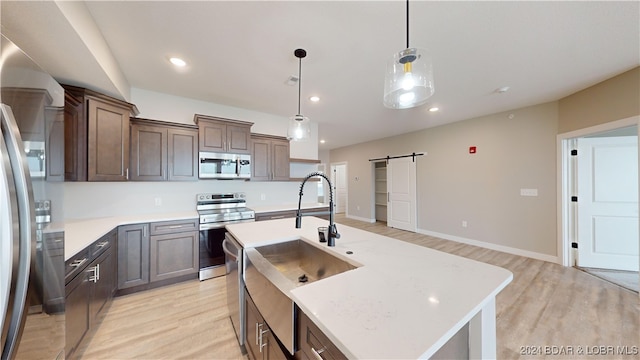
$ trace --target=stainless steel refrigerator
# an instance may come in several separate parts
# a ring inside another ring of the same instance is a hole
[[[1,359],[64,359],[65,331],[64,300],[64,229],[63,225],[64,171],[64,90],[55,80],[38,66],[3,34],[0,38],[0,111],[0,297]]]

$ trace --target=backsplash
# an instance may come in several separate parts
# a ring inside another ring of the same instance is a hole
[[[169,212],[195,211],[195,194],[209,192],[223,193],[230,192],[245,192],[247,196],[247,207],[297,203],[300,183],[296,182],[258,182],[231,180],[203,180],[195,182],[64,182],[64,216],[65,220],[88,218]],[[317,188],[316,183],[307,183],[304,190],[303,202],[317,202]]]

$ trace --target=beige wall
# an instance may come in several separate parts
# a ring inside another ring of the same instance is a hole
[[[640,115],[640,66],[564,98],[559,101],[559,118],[558,133],[564,133],[635,116]]]
[[[558,123],[558,102],[553,102],[454,123],[421,131],[337,149],[331,151],[331,162],[348,162],[348,216],[373,220],[372,195],[372,168],[368,159],[417,152],[427,152],[417,160],[418,228],[420,232],[443,234],[451,238],[475,241],[532,252],[552,257],[556,256],[556,139]],[[538,197],[520,197],[520,188],[538,188]],[[468,153],[469,146],[477,146],[477,153],[473,155]],[[461,226],[463,220],[467,221],[468,227]]]

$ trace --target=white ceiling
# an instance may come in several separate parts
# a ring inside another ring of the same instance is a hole
[[[319,138],[327,140],[319,149],[329,149],[559,99],[640,65],[640,1],[616,2],[487,2],[411,1],[410,6],[410,46],[429,49],[434,60],[435,94],[424,107],[404,110],[388,110],[381,105],[386,61],[394,53],[405,48],[405,1],[196,1],[106,1],[90,1],[86,5],[126,80],[133,87],[290,117],[297,112],[297,87],[284,84],[288,77],[297,74],[298,62],[292,51],[302,47],[309,53],[302,63],[302,113],[319,124]],[[5,6],[3,1],[3,31],[22,38],[22,47],[56,56],[42,56],[37,61],[61,81],[85,85],[113,94],[121,94],[100,63],[88,56],[87,45],[82,43],[69,24],[59,24],[50,3],[36,3]],[[185,71],[176,71],[167,61],[168,56],[180,56],[189,63]],[[494,90],[509,85],[510,91],[501,95]],[[310,95],[320,95],[320,103],[307,101]],[[20,13],[34,21],[25,21],[11,16]],[[52,49],[57,38],[65,51]],[[432,106],[440,107],[440,112],[431,113],[426,110]]]

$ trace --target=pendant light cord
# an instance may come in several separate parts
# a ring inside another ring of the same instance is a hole
[[[302,58],[299,58],[299,67],[298,86],[298,115],[301,115],[300,106],[301,108],[301,99],[300,101],[301,95],[301,62]]]
[[[409,0],[407,0],[406,3],[406,47],[408,50],[409,46]]]

